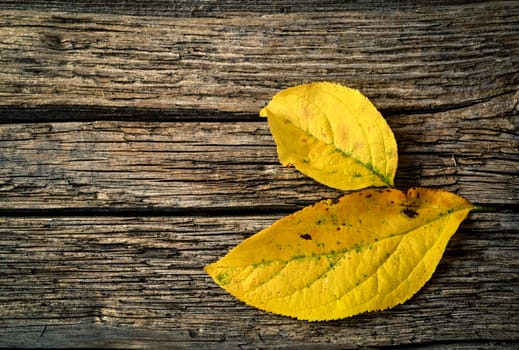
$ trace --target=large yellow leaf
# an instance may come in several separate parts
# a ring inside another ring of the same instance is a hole
[[[344,190],[353,190],[373,186],[392,186],[397,167],[397,146],[392,132],[385,120],[369,100],[358,91],[338,84],[323,82],[318,82],[293,87],[282,91],[275,95],[268,105],[260,111],[260,116],[268,117],[269,126],[277,146],[278,155],[281,163],[286,166],[292,164],[301,172],[328,186]]]
[[[220,286],[239,299],[260,309],[305,320],[329,320],[343,318],[367,311],[382,310],[404,302],[417,292],[432,275],[450,239],[473,206],[464,199],[449,192],[415,187],[406,193],[392,189],[370,189],[344,196],[335,204],[328,200],[317,203],[280,220],[268,228],[245,240],[217,262],[207,266],[205,270]]]

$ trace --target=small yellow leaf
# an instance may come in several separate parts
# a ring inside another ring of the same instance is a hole
[[[278,156],[282,164],[286,166],[292,164],[301,172],[330,187],[345,190],[353,190],[373,186],[392,186],[398,163],[397,145],[392,132],[385,120],[369,100],[358,91],[335,83],[319,82],[292,87],[282,91],[275,95],[268,105],[260,111],[260,116],[267,117],[272,134],[277,145]]]
[[[335,204],[328,200],[316,203],[278,221],[268,228],[245,240],[217,262],[205,267],[206,272],[223,288],[242,301],[257,308],[279,314],[312,321],[338,319],[369,311],[381,310],[403,303],[418,291],[432,275],[443,254],[449,240],[473,207],[467,200],[448,192],[414,187],[406,193],[393,189],[369,189],[344,196]]]

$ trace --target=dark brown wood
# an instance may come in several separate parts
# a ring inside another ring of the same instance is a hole
[[[189,209],[242,208],[281,208],[293,210],[322,198],[335,198],[342,193],[318,184],[292,168],[284,168],[278,163],[275,146],[265,121],[225,123],[193,122],[162,123],[152,122],[115,122],[106,122],[0,125],[0,158],[4,166],[0,171],[0,209],[135,208]],[[518,167],[519,141],[513,121],[515,95],[507,94],[483,103],[453,111],[422,115],[400,115],[389,118],[400,147],[400,165],[396,182],[398,187],[422,186],[437,187],[454,191],[480,205],[513,204],[519,201],[519,180],[516,175]]]
[[[152,1],[11,1],[0,2],[0,345],[7,347],[181,348],[185,349],[415,347],[431,349],[516,348],[519,342],[519,210],[519,8],[515,2],[392,2],[286,1]],[[219,258],[239,242],[283,216],[320,199],[338,197],[343,193],[320,185],[291,168],[280,167],[266,121],[257,116],[259,109],[281,88],[317,80],[333,80],[362,90],[384,114],[395,134],[400,151],[396,187],[427,186],[456,192],[478,205],[493,207],[471,214],[453,237],[432,279],[411,300],[393,309],[333,322],[309,323],[269,314],[244,305],[216,286],[201,268]]]
[[[2,306],[0,336],[5,346],[76,346],[76,333],[88,344],[118,346],[133,345],[165,345],[166,340],[183,347],[198,346],[202,348],[234,347],[240,345],[301,347],[315,345],[338,347],[403,344],[456,341],[461,342],[482,339],[504,341],[516,339],[519,321],[517,290],[519,286],[517,270],[519,266],[518,238],[514,231],[519,214],[474,213],[462,226],[451,242],[432,280],[408,302],[391,310],[328,323],[307,323],[265,313],[243,305],[215,285],[202,269],[204,265],[214,261],[246,237],[271,224],[281,216],[197,217],[100,217],[0,218],[0,259],[2,263]],[[136,333],[130,333],[121,327],[131,327]]]
[[[0,64],[2,71],[0,82],[0,105],[34,106],[51,105],[69,105],[202,110],[256,114],[269,98],[281,88],[310,81],[333,80],[361,89],[382,110],[421,110],[456,108],[487,100],[499,95],[516,91],[519,84],[519,43],[519,9],[514,2],[490,3],[391,10],[383,8],[363,11],[282,13],[260,15],[256,12],[224,15],[220,18],[187,18],[141,17],[103,14],[4,10],[0,18]]]
[[[206,0],[193,1],[189,0],[149,0],[144,3],[138,0],[113,0],[108,3],[103,0],[77,0],[72,2],[65,0],[3,0],[0,4],[0,9],[17,9],[47,11],[64,11],[76,13],[106,13],[113,14],[150,16],[179,17],[219,17],[229,15],[229,13],[241,13],[245,12],[261,14],[268,13],[329,12],[345,11],[396,10],[414,10],[425,7],[423,1],[415,0],[404,1],[390,0],[382,2],[373,0],[358,2],[327,0],[321,0],[318,4],[311,0],[287,0],[281,1],[259,0],[226,0],[222,1]],[[466,1],[454,0],[435,0],[427,4],[442,7],[448,5],[466,5]],[[487,2],[480,0],[471,2],[473,6],[479,3]]]

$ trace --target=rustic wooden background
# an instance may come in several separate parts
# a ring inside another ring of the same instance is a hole
[[[519,6],[517,1],[468,3],[458,1],[361,3],[297,0],[273,3],[266,1],[151,1],[93,0],[83,1],[0,1],[0,345],[8,347],[233,348],[352,348],[356,347],[513,348],[519,345]],[[492,206],[494,210],[471,214],[454,236],[432,280],[408,302],[393,309],[332,322],[306,323],[248,308],[216,286],[201,269],[247,237],[280,218],[318,200],[339,197],[341,193],[318,184],[289,168],[280,167],[266,121],[257,116],[259,110],[278,90],[303,82],[333,80],[362,90],[382,112],[395,132],[400,156],[396,187],[425,186],[454,191],[478,205]]]

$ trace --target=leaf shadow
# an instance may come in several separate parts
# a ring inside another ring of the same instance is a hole
[[[441,125],[441,121],[436,122],[430,122],[430,116],[412,115],[400,115],[389,118],[388,122],[394,134],[398,147],[399,160],[395,181],[396,188],[403,190],[412,187],[424,187],[437,188],[456,193],[459,187],[458,165],[454,154],[451,150],[452,145],[442,142],[440,135],[434,135],[433,129],[446,129]],[[434,123],[435,127],[430,126]]]

